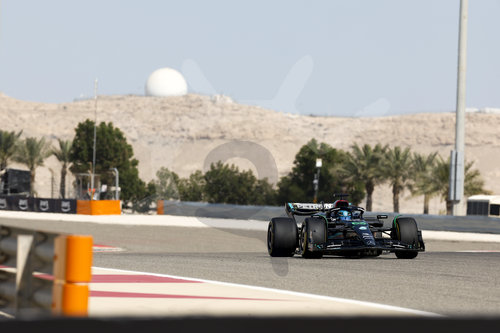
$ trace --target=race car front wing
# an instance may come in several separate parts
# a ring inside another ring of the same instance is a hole
[[[421,252],[425,251],[425,245],[422,239],[421,231],[418,231],[419,238],[419,242],[416,246],[404,243],[398,240],[387,238],[375,238],[375,245],[371,246],[367,246],[364,242],[359,239],[353,238],[348,239],[338,238],[329,238],[325,244],[308,244],[311,251],[321,251],[327,254],[333,254],[348,251],[380,251],[384,252],[407,251],[414,251]]]

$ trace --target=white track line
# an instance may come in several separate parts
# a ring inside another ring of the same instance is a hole
[[[14,319],[15,317],[7,313],[0,311],[0,317],[2,317],[2,316],[9,319]]]
[[[285,295],[314,298],[320,300],[332,301],[340,303],[370,307],[383,310],[398,312],[410,315],[415,315],[427,317],[446,317],[442,315],[430,312],[423,311],[400,307],[376,303],[342,298],[312,294],[264,287],[233,283],[210,280],[187,277],[184,277],[173,275],[143,272],[128,270],[94,267],[96,269],[113,271],[127,273],[132,273],[164,277],[189,280],[220,285],[223,286],[240,287],[249,289],[279,293]]]
[[[436,231],[422,230],[422,237],[424,241],[429,240],[454,241],[482,242],[496,243],[500,242],[500,234],[489,234],[461,232],[440,231]]]

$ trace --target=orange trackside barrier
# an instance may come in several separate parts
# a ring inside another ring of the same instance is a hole
[[[77,200],[77,214],[90,215],[92,215],[91,202],[90,200]]]
[[[66,271],[65,280],[70,283],[86,283],[90,282],[91,278],[92,252],[92,236],[68,235],[66,243]]]
[[[77,200],[77,214],[92,215],[121,215],[121,204],[120,200]]]
[[[157,203],[157,215],[164,215],[164,200],[158,200]]]
[[[89,288],[87,284],[77,284],[67,283],[63,285],[62,310],[62,315],[67,316],[88,316],[88,308]]]
[[[83,235],[61,235],[56,238],[54,249],[54,277],[53,296],[52,311],[54,315],[77,316],[86,316],[88,312],[88,303],[89,291],[88,284],[91,280],[92,251],[93,241],[91,236]]]

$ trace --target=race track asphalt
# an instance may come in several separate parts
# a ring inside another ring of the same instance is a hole
[[[427,251],[413,260],[397,260],[393,254],[383,255],[377,258],[350,259],[338,257],[326,257],[320,260],[306,260],[296,256],[292,258],[272,258],[268,256],[266,246],[266,233],[262,230],[243,230],[212,227],[206,228],[195,228],[142,225],[121,225],[86,223],[70,223],[62,221],[35,221],[17,219],[13,224],[19,227],[38,228],[43,225],[43,230],[94,235],[94,243],[122,248],[120,252],[94,253],[94,266],[174,275],[289,290],[385,304],[453,316],[500,316],[500,243],[458,242],[432,240],[426,242]]]

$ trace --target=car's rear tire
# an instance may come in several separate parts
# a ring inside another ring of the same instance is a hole
[[[392,238],[401,242],[413,248],[418,249],[419,247],[419,241],[417,224],[414,218],[408,217],[401,217],[395,219],[393,226],[393,230],[391,234]],[[399,250],[395,252],[397,259],[414,259],[418,254],[418,250]]]
[[[267,243],[269,255],[273,257],[289,257],[293,256],[298,244],[298,234],[296,222],[290,218],[284,218],[278,217],[276,218],[272,218],[268,226]]]
[[[313,251],[309,250],[309,244],[313,244],[313,247],[317,245],[323,245],[326,241],[327,232],[326,228],[326,224],[324,220],[320,218],[306,218],[302,225],[301,232],[299,238],[299,247],[301,254],[303,258],[313,259],[317,259],[322,258],[324,252],[320,249]]]

